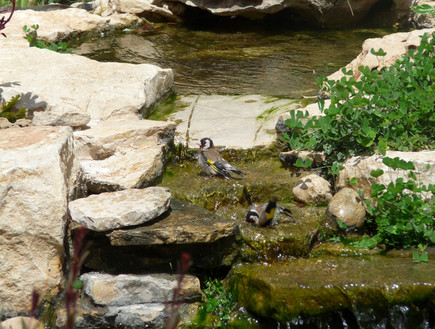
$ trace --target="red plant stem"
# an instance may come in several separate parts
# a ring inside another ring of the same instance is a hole
[[[5,21],[5,17],[2,17],[0,20],[0,31],[4,29],[6,26],[6,25],[11,19],[15,10],[16,3],[15,0],[10,0],[12,4],[12,9],[8,18]],[[2,35],[6,37],[7,36],[3,33],[1,33]],[[8,11],[3,11],[5,12],[0,12],[0,13],[4,13]]]

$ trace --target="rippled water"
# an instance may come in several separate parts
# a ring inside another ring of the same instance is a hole
[[[254,22],[250,25],[207,28],[190,27],[174,24],[160,24],[153,30],[140,34],[135,32],[119,34],[100,38],[89,43],[84,43],[75,52],[100,61],[115,61],[133,63],[148,63],[155,64],[163,68],[172,68],[175,72],[175,91],[179,94],[262,94],[297,98],[316,95],[315,77],[322,74],[327,75],[335,71],[349,62],[360,52],[363,41],[368,38],[382,36],[390,32],[384,29],[311,30],[272,29]]]

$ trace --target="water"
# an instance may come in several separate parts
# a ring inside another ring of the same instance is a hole
[[[132,63],[148,63],[157,65],[163,68],[172,68],[176,74],[174,88],[177,94],[260,94],[293,98],[312,97],[317,94],[315,78],[320,75],[329,75],[351,61],[360,52],[363,41],[368,38],[381,37],[391,32],[385,29],[305,30],[263,25],[259,22],[244,22],[244,24],[223,23],[217,26],[185,26],[178,24],[161,24],[156,27],[145,26],[146,32],[139,33],[135,32],[106,36],[82,45],[74,52],[101,61],[114,61]]]

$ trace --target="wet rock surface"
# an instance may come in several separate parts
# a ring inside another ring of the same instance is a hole
[[[238,252],[239,229],[236,223],[222,218],[198,206],[189,204],[173,199],[169,210],[157,218],[150,224],[127,229],[120,229],[104,233],[94,233],[88,236],[92,243],[91,252],[86,262],[86,266],[92,269],[112,273],[137,273],[161,270],[170,271],[171,264],[177,264],[181,252],[186,252],[191,255],[193,262],[193,268],[214,268],[222,266],[230,266],[237,256]]]
[[[356,227],[357,228],[361,228],[364,224],[365,217],[366,213],[365,207],[362,199],[356,191],[350,188],[344,188],[337,192],[329,203],[327,209],[327,215],[335,221],[340,220],[350,228]]]
[[[283,321],[287,321],[299,316],[300,320],[310,316],[323,316],[337,312],[350,312],[348,319],[358,322],[361,327],[367,328],[379,321],[394,321],[394,316],[383,313],[402,305],[417,315],[419,324],[429,323],[433,317],[433,302],[432,297],[435,290],[435,267],[434,263],[412,264],[408,258],[379,256],[374,255],[362,257],[333,257],[329,256],[305,259],[299,259],[291,262],[271,264],[248,264],[235,267],[229,277],[229,285],[233,284],[240,303],[250,311],[259,316],[271,317]],[[367,323],[362,319],[357,319],[358,312],[364,313],[365,309]]]

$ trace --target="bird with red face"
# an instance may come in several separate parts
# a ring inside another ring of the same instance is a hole
[[[202,138],[200,141],[200,148],[198,154],[198,164],[207,175],[212,176],[221,176],[227,179],[232,178],[231,173],[234,173],[241,176],[245,175],[244,173],[236,169],[227,162],[220,154],[214,146],[213,141],[209,138]]]

